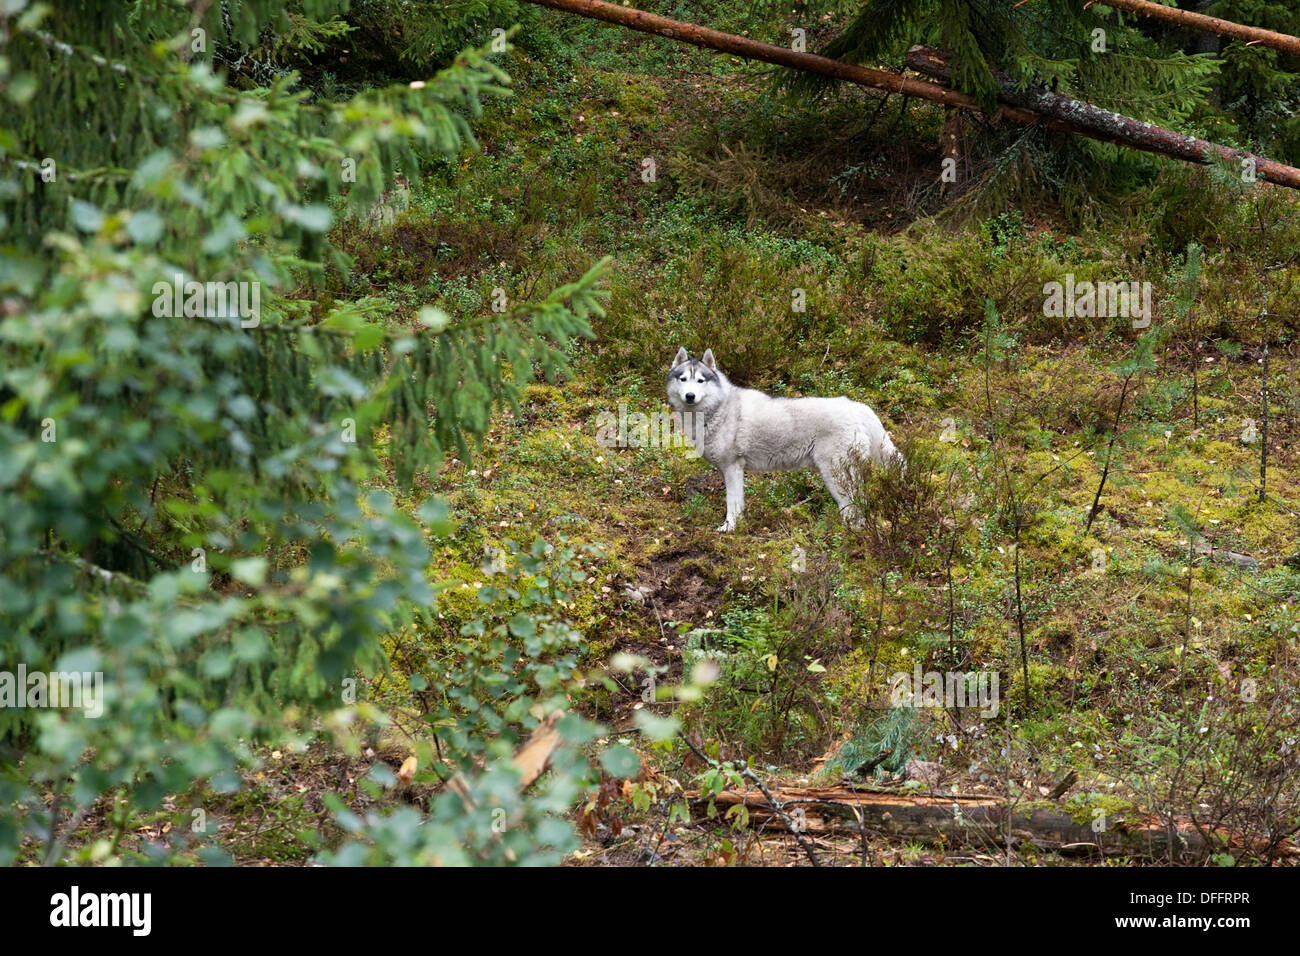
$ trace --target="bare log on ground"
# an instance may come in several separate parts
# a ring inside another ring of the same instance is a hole
[[[952,795],[947,797],[859,791],[843,787],[809,788],[768,788],[773,800],[781,805],[784,814],[778,814],[758,789],[724,791],[709,799],[696,789],[683,794],[694,807],[701,808],[710,801],[721,807],[745,805],[752,819],[784,830],[783,819],[803,807],[801,817],[810,833],[853,832],[861,827],[891,838],[911,839],[954,846],[1004,846],[1008,830],[1013,843],[1031,843],[1040,848],[1070,853],[1094,852],[1167,858],[1171,838],[1175,845],[1175,854],[1201,855],[1207,851],[1223,849],[1226,841],[1204,835],[1189,821],[1181,821],[1171,833],[1161,821],[1109,818],[1098,832],[1093,830],[1091,819],[1082,823],[1061,810],[1040,805],[1009,809],[1001,798]],[[1296,849],[1289,844],[1281,849],[1284,856],[1296,855]]]
[[[1196,553],[1210,561],[1239,567],[1254,571],[1258,571],[1260,567],[1259,561],[1251,555],[1229,549],[1217,547],[1207,541],[1197,540],[1194,545]]]
[[[1248,26],[1206,15],[1163,5],[1145,0],[1094,0],[1102,5],[1229,38],[1267,46],[1300,57],[1300,38],[1270,30]]]
[[[1160,154],[1200,164],[1207,164],[1216,156],[1235,165],[1251,160],[1258,178],[1300,190],[1300,170],[1248,152],[1223,146],[1156,126],[1038,87],[1021,90],[1007,77],[998,74],[1000,100],[1047,118],[1063,122],[1079,134],[1120,145]],[[950,55],[918,44],[911,48],[906,57],[907,67],[946,82],[951,82],[953,72]]]

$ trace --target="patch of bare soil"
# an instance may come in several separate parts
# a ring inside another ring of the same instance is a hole
[[[636,625],[612,648],[612,653],[624,652],[644,657],[663,670],[656,678],[657,683],[678,683],[682,677],[682,647],[686,639],[673,623],[680,622],[698,626],[708,622],[719,606],[725,585],[717,569],[718,554],[704,544],[676,545],[670,540],[664,550],[653,555],[638,570],[635,580],[620,585],[630,613],[637,619]],[[611,702],[616,716],[613,723],[617,728],[630,719],[634,710],[646,705],[642,695],[644,674],[638,673],[619,680],[623,689]]]
[[[662,622],[676,621],[701,623],[708,614],[716,609],[723,590],[715,567],[716,553],[697,544],[669,549],[653,556],[645,574],[638,579],[637,586],[646,599],[646,604]]]

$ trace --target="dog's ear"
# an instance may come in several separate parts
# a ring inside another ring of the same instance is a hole
[[[711,349],[706,349],[701,361],[708,369],[715,371],[717,370],[714,357]]]
[[[689,354],[684,347],[679,347],[679,349],[670,367],[670,368],[674,368],[689,360]]]

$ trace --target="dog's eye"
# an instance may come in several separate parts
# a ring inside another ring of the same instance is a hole
[[[687,381],[687,376],[683,375],[679,377],[679,380],[683,382]]]

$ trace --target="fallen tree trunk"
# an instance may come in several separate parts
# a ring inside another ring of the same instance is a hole
[[[1253,163],[1256,176],[1277,184],[1300,189],[1300,170],[1245,151],[1227,147],[1159,127],[1038,87],[1019,90],[1009,78],[998,74],[1000,100],[1048,118],[1065,123],[1081,134],[1101,140],[1206,165],[1216,156],[1234,164]],[[906,55],[906,66],[926,75],[946,81],[952,81],[953,71],[950,55],[917,44]]]
[[[1107,819],[1100,831],[1093,831],[1091,820],[1082,823],[1057,808],[1030,805],[1009,810],[1002,798],[955,796],[942,797],[859,791],[842,787],[819,788],[768,788],[773,800],[782,808],[779,814],[760,790],[727,790],[708,799],[698,790],[686,791],[685,798],[698,809],[711,802],[721,807],[745,805],[752,819],[786,830],[785,820],[803,807],[802,819],[809,833],[873,831],[889,837],[943,843],[949,846],[1004,847],[1007,840],[1068,853],[1102,853],[1169,858],[1171,841],[1175,857],[1188,853],[1194,856],[1225,848],[1226,842],[1211,835],[1209,840],[1188,821],[1180,821],[1172,833],[1156,820],[1130,821],[1118,816]],[[1294,855],[1296,849],[1288,845],[1282,849],[1285,855]]]
[[[598,0],[527,0],[531,3],[665,37],[669,39],[752,59],[823,75],[857,84],[963,109],[979,109],[978,105],[971,97],[949,88],[882,70],[859,66],[817,55],[768,44],[655,14]],[[1020,122],[1033,123],[1039,119],[1026,111],[1011,109],[1006,114]]]
[[[527,0],[532,3],[746,58],[770,63],[957,108],[977,111],[981,108],[972,98],[948,87],[761,42],[631,8],[596,0]],[[1048,115],[1033,108],[1020,106],[1008,96],[995,117],[1153,152],[1196,163],[1207,163],[1214,154],[1236,159],[1254,158],[1258,174],[1269,181],[1300,190],[1300,170],[1260,157],[1165,130],[1064,97],[1055,115]],[[1075,121],[1074,112],[1095,111],[1110,118],[1107,122],[1092,121],[1086,128]]]
[[[1253,571],[1258,571],[1260,567],[1259,561],[1251,555],[1229,549],[1216,547],[1208,541],[1202,540],[1197,540],[1194,546],[1195,552],[1210,561],[1243,568]]]
[[[1265,29],[1248,26],[1206,15],[1163,5],[1145,0],[1094,0],[1102,5],[1229,38],[1265,45],[1300,57],[1300,38]]]

